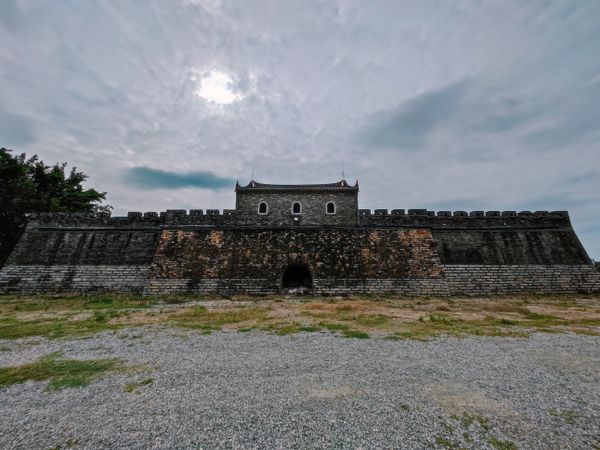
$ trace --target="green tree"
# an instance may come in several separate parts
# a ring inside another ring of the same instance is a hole
[[[84,189],[82,184],[88,176],[77,171],[75,167],[66,173],[66,163],[56,164],[52,166],[48,166],[38,159],[37,154],[27,159],[25,154],[14,155],[7,148],[0,148],[0,267],[4,264],[26,226],[27,220],[26,214],[34,212],[77,212],[81,213],[104,212],[110,211],[111,207],[102,203],[105,199],[106,193],[97,191],[93,189]]]

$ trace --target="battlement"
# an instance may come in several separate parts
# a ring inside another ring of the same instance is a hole
[[[540,227],[571,227],[568,211],[480,211],[432,211],[425,209],[394,209],[390,211],[386,209],[376,209],[372,211],[368,209],[359,209],[359,225],[366,227],[396,227],[419,226],[439,228],[478,228],[529,227],[533,228]]]
[[[372,211],[369,209],[359,209],[359,216],[407,216],[446,217],[530,217],[534,216],[541,217],[557,216],[564,217],[568,217],[568,211],[519,211],[473,211],[469,212],[463,211],[432,211],[425,209],[392,209],[389,213],[387,209],[376,209]]]
[[[389,211],[385,209],[359,209],[358,214],[358,227],[417,227],[440,228],[507,228],[512,227],[524,228],[571,227],[569,216],[566,211],[451,211],[430,211],[426,209],[393,209]],[[130,212],[125,216],[113,216],[107,213],[89,214],[57,213],[41,213],[29,215],[30,226],[35,227],[60,228],[65,227],[106,227],[110,228],[183,226],[188,225],[195,226],[261,226],[260,223],[248,223],[241,218],[238,210],[226,209],[222,210],[212,209],[192,209],[188,211],[183,209],[174,209],[161,212]],[[354,222],[347,226],[357,226]]]
[[[238,214],[236,210],[226,209],[222,210],[214,209],[193,209],[189,211],[181,209],[158,212],[128,212],[126,216],[112,216],[108,213],[87,214],[71,213],[38,213],[29,215],[30,226],[45,227],[112,227],[118,228],[123,227],[147,227],[169,225],[235,225]]]

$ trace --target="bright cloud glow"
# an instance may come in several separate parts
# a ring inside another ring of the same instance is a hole
[[[209,102],[221,105],[227,105],[243,99],[243,95],[239,92],[233,91],[233,80],[231,76],[226,73],[219,70],[214,70],[203,74],[200,78],[198,88],[195,94],[198,96]],[[194,75],[191,80],[196,82],[197,78]]]

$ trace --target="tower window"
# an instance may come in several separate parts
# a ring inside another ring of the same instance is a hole
[[[299,202],[294,202],[292,205],[292,214],[301,214],[302,210],[301,205]]]
[[[266,202],[260,202],[258,206],[258,214],[259,214],[263,215],[268,213],[268,206]]]
[[[336,207],[334,202],[328,202],[326,205],[326,214],[335,214],[336,212]]]

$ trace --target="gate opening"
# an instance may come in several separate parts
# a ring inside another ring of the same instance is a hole
[[[285,269],[282,279],[282,288],[292,290],[307,290],[312,288],[312,276],[308,267],[302,264],[292,264]]]

